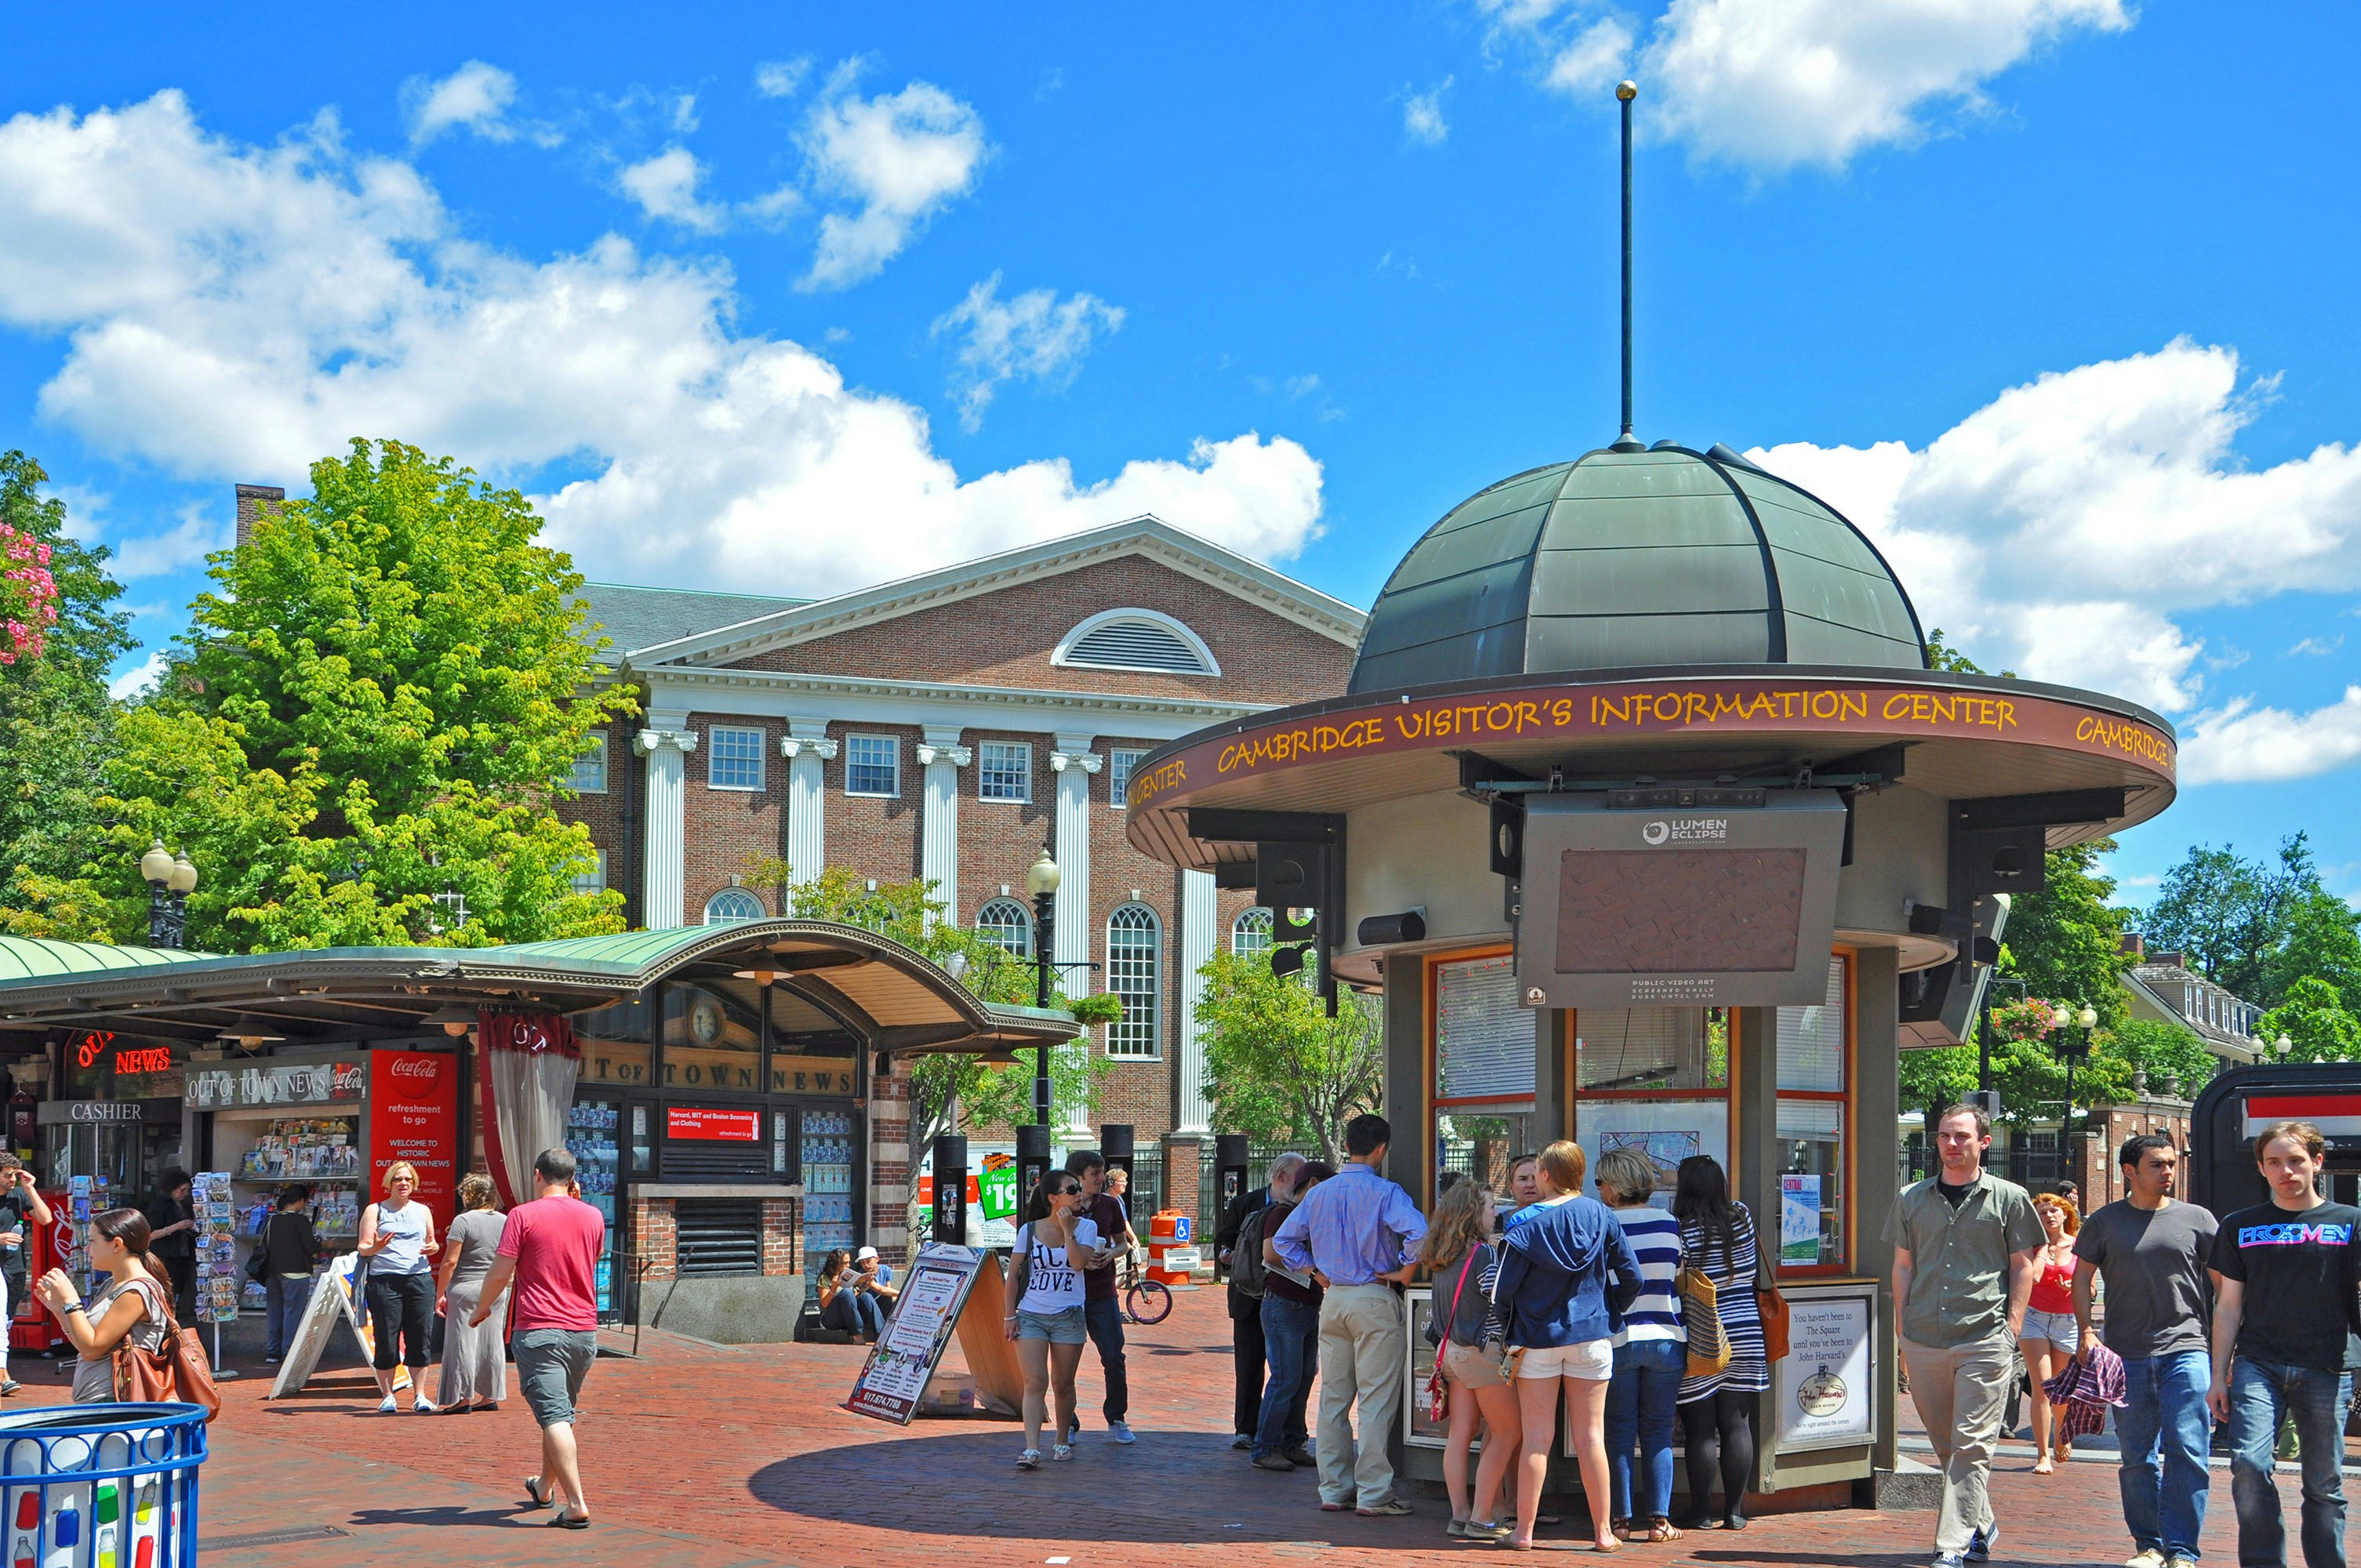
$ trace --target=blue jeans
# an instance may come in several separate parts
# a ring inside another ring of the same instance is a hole
[[[884,1333],[887,1317],[882,1302],[873,1294],[846,1287],[839,1289],[821,1314],[821,1321],[824,1328],[852,1333],[865,1339],[875,1339]]]
[[[1307,1407],[1312,1375],[1317,1362],[1319,1308],[1311,1305],[1289,1301],[1267,1292],[1261,1303],[1261,1324],[1269,1373],[1261,1401],[1252,1454],[1258,1457],[1304,1446],[1308,1442]]]
[[[2210,1418],[2205,1401],[2211,1376],[2209,1354],[2200,1349],[2146,1358],[2125,1358],[2126,1404],[2116,1410],[2114,1420],[2120,1446],[2118,1483],[2124,1517],[2136,1552],[2148,1550],[2195,1561],[2207,1507]]]
[[[1085,1317],[1090,1339],[1095,1344],[1103,1369],[1105,1392],[1103,1409],[1105,1419],[1110,1424],[1126,1420],[1128,1401],[1123,1324],[1120,1302],[1113,1296],[1086,1300]]]
[[[314,1277],[275,1274],[266,1279],[266,1322],[267,1355],[280,1359],[291,1349],[313,1288]]]
[[[1667,1515],[1673,1477],[1673,1446],[1678,1389],[1687,1366],[1685,1344],[1669,1339],[1630,1342],[1614,1349],[1614,1369],[1605,1405],[1604,1425],[1612,1495],[1611,1517],[1644,1523]],[[1632,1459],[1635,1445],[1641,1454],[1636,1488]]]
[[[2283,1518],[2274,1475],[2276,1437],[2282,1421],[2291,1413],[2301,1449],[2301,1541],[2307,1568],[2345,1568],[2344,1534],[2346,1509],[2342,1483],[2345,1415],[2353,1392],[2351,1374],[2276,1364],[2241,1354],[2234,1359],[2229,1394],[2233,1498],[2238,1523],[2239,1560],[2244,1568],[2277,1568],[2285,1562],[2286,1542]]]

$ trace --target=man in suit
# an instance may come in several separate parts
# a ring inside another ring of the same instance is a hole
[[[1217,1260],[1229,1280],[1226,1289],[1226,1305],[1233,1326],[1235,1376],[1234,1450],[1252,1449],[1263,1398],[1266,1359],[1259,1295],[1248,1295],[1236,1286],[1234,1255],[1246,1218],[1290,1194],[1306,1157],[1291,1152],[1278,1156],[1269,1168],[1268,1187],[1246,1191],[1231,1202],[1215,1234]]]

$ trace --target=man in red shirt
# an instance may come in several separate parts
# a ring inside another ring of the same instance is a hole
[[[557,1506],[551,1526],[587,1529],[590,1518],[581,1484],[574,1427],[577,1399],[596,1355],[596,1266],[604,1241],[604,1218],[598,1210],[567,1193],[577,1168],[574,1155],[561,1147],[542,1151],[533,1166],[539,1196],[511,1211],[471,1323],[480,1325],[513,1281],[511,1332],[522,1390],[542,1431],[543,1467],[524,1483],[535,1507]]]

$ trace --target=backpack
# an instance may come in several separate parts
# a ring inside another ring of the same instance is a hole
[[[1256,1299],[1263,1298],[1268,1269],[1262,1249],[1265,1223],[1269,1208],[1267,1204],[1249,1212],[1242,1222],[1233,1250],[1230,1284],[1243,1295]]]

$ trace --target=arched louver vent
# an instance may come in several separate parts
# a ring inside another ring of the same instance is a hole
[[[1149,670],[1183,674],[1211,674],[1216,673],[1198,645],[1170,626],[1146,618],[1124,617],[1104,620],[1072,640],[1060,662],[1068,665]]]

